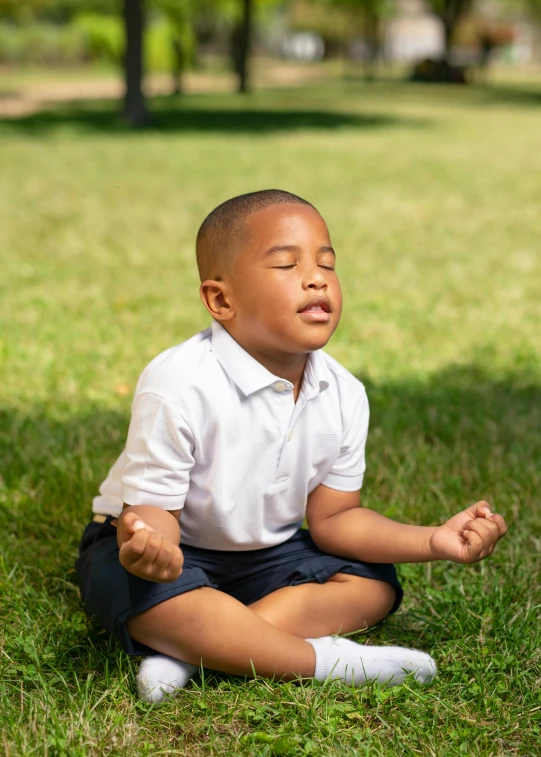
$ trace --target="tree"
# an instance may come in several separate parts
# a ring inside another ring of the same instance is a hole
[[[443,27],[444,37],[444,60],[448,65],[450,62],[450,56],[451,48],[456,31],[459,24],[470,11],[474,5],[474,0],[428,0],[429,5],[435,14],[441,21]]]
[[[335,34],[339,32],[340,40],[339,48],[345,52],[347,44],[360,35],[364,38],[364,52],[363,56],[367,80],[373,78],[375,64],[381,56],[382,30],[382,20],[390,13],[390,0],[317,0],[318,4],[325,9],[327,14],[332,13],[334,18]]]
[[[363,29],[366,49],[364,57],[365,73],[366,79],[370,80],[374,78],[375,72],[375,67],[381,57],[382,40],[383,36],[382,25],[384,17],[388,15],[389,11],[389,4],[388,0],[342,0],[345,6],[350,8],[350,10],[357,10],[362,17],[363,21]]]
[[[181,89],[180,75],[189,56],[189,48],[193,47],[193,38],[205,41],[228,38],[233,68],[238,77],[238,91],[245,92],[249,90],[249,58],[251,47],[254,7],[254,0],[154,0],[153,4],[166,15],[173,29],[173,50],[176,61],[175,88],[176,92]],[[259,4],[266,4],[259,0]]]
[[[92,12],[108,14],[119,12],[120,0],[0,0],[0,17],[23,23],[36,20],[42,20],[59,23],[69,22],[76,14],[84,12]]]
[[[239,22],[235,25],[232,36],[232,54],[235,70],[238,76],[238,91],[245,94],[249,89],[248,63],[252,41],[252,27],[253,5],[252,0],[241,0],[242,6],[242,14]]]
[[[194,28],[198,13],[201,7],[201,0],[154,0],[154,6],[166,16],[171,28],[171,43],[173,59],[172,77],[173,81],[173,93],[178,94],[183,90],[182,76],[189,60],[193,58],[194,46]]]
[[[137,127],[144,125],[148,121],[148,116],[143,89],[143,49],[145,18],[145,0],[122,0],[122,14],[125,32],[125,48],[123,59],[125,89],[124,100],[124,118],[130,126]],[[34,19],[41,19],[59,22],[65,22],[82,11],[92,11],[110,13],[117,13],[120,9],[120,0],[25,0],[24,4],[17,0],[0,0],[0,15],[21,22]]]
[[[145,22],[145,0],[124,0],[123,7],[123,16],[125,31],[125,51],[123,56],[125,89],[124,100],[124,118],[131,127],[140,127],[146,124],[148,120],[148,115],[143,88],[143,46]]]

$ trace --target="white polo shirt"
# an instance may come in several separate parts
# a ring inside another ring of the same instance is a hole
[[[321,349],[309,355],[299,396],[295,404],[292,383],[271,373],[244,350],[217,321],[210,328],[159,355],[146,367],[137,385],[126,446],[109,473],[92,505],[95,513],[119,515],[123,502],[132,505],[145,504],[182,512],[180,520],[183,544],[218,550],[249,550],[276,545],[288,539],[302,525],[308,496],[319,484],[343,491],[360,490],[365,469],[365,445],[370,415],[363,384]]]

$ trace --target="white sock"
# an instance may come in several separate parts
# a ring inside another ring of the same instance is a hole
[[[359,686],[370,681],[378,680],[380,684],[393,686],[402,683],[408,674],[413,673],[416,681],[420,683],[429,683],[437,673],[436,663],[431,656],[420,651],[399,647],[379,647],[361,645],[345,638],[327,636],[319,638],[306,640],[313,646],[316,656],[315,679],[321,681],[331,678],[339,678],[347,683]]]
[[[199,669],[198,667],[164,655],[156,655],[145,658],[140,665],[137,677],[137,689],[140,697],[148,702],[160,702],[167,696],[186,686],[189,680]]]

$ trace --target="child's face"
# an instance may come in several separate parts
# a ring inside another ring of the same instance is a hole
[[[235,339],[248,351],[279,355],[290,354],[303,354],[321,348],[327,343],[337,326],[341,315],[342,299],[340,286],[335,269],[335,258],[326,224],[317,211],[310,206],[299,205],[276,205],[251,214],[247,221],[247,240],[240,252],[231,275],[224,278],[229,294],[233,317],[227,320],[227,328]]]

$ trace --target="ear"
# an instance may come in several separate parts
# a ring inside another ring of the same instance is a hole
[[[226,282],[214,280],[204,280],[200,287],[200,296],[203,303],[210,314],[213,318],[219,321],[227,321],[232,319],[235,314],[230,298]]]

